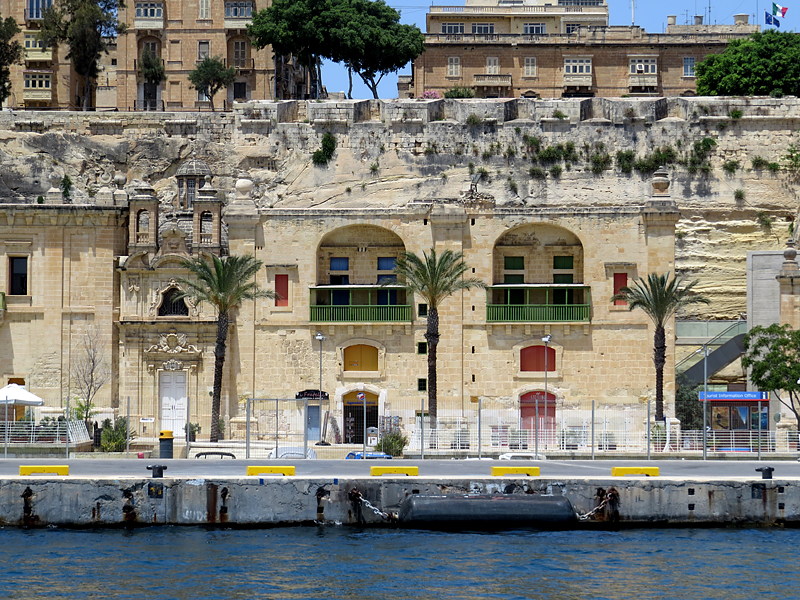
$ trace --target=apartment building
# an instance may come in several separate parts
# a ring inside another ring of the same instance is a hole
[[[677,25],[676,16],[670,16],[666,33],[649,33],[637,26],[611,26],[608,22],[608,4],[602,0],[560,0],[556,3],[543,0],[466,0],[465,6],[432,6],[427,16],[426,51],[412,63],[412,76],[401,77],[398,82],[399,97],[418,97],[430,89],[442,93],[454,87],[471,88],[477,97],[496,98],[525,97],[555,98],[562,97],[678,96],[696,94],[695,66],[709,54],[722,52],[730,40],[759,31],[761,26],[750,25],[748,15],[736,15],[734,25],[703,25],[701,16],[695,17],[695,25]]]

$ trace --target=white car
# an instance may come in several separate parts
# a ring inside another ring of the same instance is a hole
[[[542,454],[526,453],[506,453],[499,456],[499,460],[546,460],[546,456]]]

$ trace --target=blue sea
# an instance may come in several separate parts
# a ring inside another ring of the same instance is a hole
[[[441,599],[636,599],[715,599],[738,600],[798,598],[800,531],[779,529],[691,529],[543,532],[523,530],[498,533],[454,533],[383,529],[358,529],[332,526],[245,530],[211,530],[194,527],[154,527],[130,531],[116,530],[80,531],[53,529],[26,531],[10,528],[0,530],[0,599],[119,599],[142,600],[179,599]]]

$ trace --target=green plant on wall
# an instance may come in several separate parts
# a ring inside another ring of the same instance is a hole
[[[68,175],[64,175],[60,183],[60,188],[65,199],[69,199],[73,183],[71,179]]]
[[[312,154],[312,162],[316,165],[326,165],[331,159],[336,148],[336,140],[332,133],[325,133],[321,141],[321,147]]]

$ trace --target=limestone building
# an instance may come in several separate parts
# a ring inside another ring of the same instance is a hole
[[[220,57],[227,67],[235,67],[237,74],[234,85],[215,98],[215,104],[230,108],[235,100],[305,98],[315,93],[305,71],[290,57],[275,57],[270,49],[256,50],[245,33],[253,12],[270,6],[268,0],[253,0],[214,2],[207,0],[157,0],[147,2],[133,1],[120,11],[120,19],[130,27],[118,40],[118,106],[120,110],[193,110],[209,108],[209,100],[203,91],[192,88],[187,75],[206,57]],[[139,65],[144,49],[163,60],[167,81],[157,85],[144,82]]]
[[[313,96],[317,91],[307,73],[291,56],[275,57],[269,48],[259,51],[251,45],[245,33],[253,12],[269,5],[267,0],[253,0],[212,3],[207,0],[159,0],[152,2],[132,2],[119,10],[119,21],[128,25],[127,31],[109,44],[109,51],[100,58],[100,72],[90,100],[90,107],[100,110],[193,110],[209,108],[208,97],[190,86],[187,76],[204,57],[220,57],[227,66],[237,68],[237,79],[233,86],[215,98],[216,104],[230,108],[234,100],[304,98]],[[64,45],[54,48],[46,47],[37,39],[44,12],[52,4],[51,0],[12,0],[4,6],[3,15],[14,17],[22,30],[17,39],[24,47],[24,64],[11,66],[12,93],[6,104],[11,108],[54,109],[79,109],[84,80],[75,73],[67,56],[69,49]],[[158,85],[147,84],[142,77],[139,61],[145,48],[163,61],[168,81]]]
[[[394,167],[408,176],[418,153],[417,121],[435,122],[444,104],[363,102],[307,103],[304,121],[298,121],[296,104],[259,103],[239,106],[235,121],[225,116],[198,121],[181,136],[163,123],[149,134],[155,115],[97,115],[87,119],[79,133],[131,127],[126,156],[110,146],[96,156],[97,179],[75,179],[78,188],[66,199],[58,188],[65,166],[45,174],[51,188],[42,197],[8,196],[0,206],[0,281],[6,282],[0,337],[2,380],[23,382],[55,409],[74,396],[70,369],[80,358],[87,331],[99,331],[113,377],[101,394],[100,404],[122,411],[130,398],[132,421],[141,440],[162,429],[181,430],[187,414],[208,432],[216,323],[210,307],[177,299],[184,257],[252,253],[265,264],[257,283],[280,293],[280,299],[246,302],[233,316],[224,375],[222,412],[232,436],[244,436],[244,402],[247,397],[292,399],[300,391],[322,387],[330,396],[311,409],[315,425],[329,412],[341,430],[340,440],[361,443],[362,423],[377,427],[386,418],[413,435],[427,386],[426,307],[399,283],[385,286],[400,253],[450,249],[463,252],[471,273],[489,286],[450,297],[440,309],[438,416],[443,432],[476,431],[474,398],[482,401],[485,431],[501,448],[529,446],[538,403],[540,431],[558,445],[557,433],[584,430],[592,402],[614,411],[631,430],[643,428],[645,399],[653,392],[652,327],[644,313],[610,303],[613,293],[635,277],[674,269],[674,228],[680,214],[668,191],[669,179],[661,173],[627,201],[589,206],[566,200],[554,203],[501,201],[478,188],[446,191],[437,175],[435,198],[413,184],[369,202],[359,195],[371,185],[384,185],[374,172]],[[160,156],[180,156],[190,139],[205,158],[180,157],[151,182],[141,178],[143,155],[160,147]],[[217,151],[229,161],[233,145],[253,155],[236,159],[261,173],[258,184],[237,169],[223,176],[207,164]],[[510,119],[517,106],[474,102],[448,105],[453,125],[479,110]],[[335,164],[315,168],[308,158],[324,133],[332,131],[339,141]],[[313,181],[309,192],[267,192],[263,174],[273,169],[284,179]],[[364,172],[364,185],[331,194],[331,186],[351,172]],[[256,414],[249,426],[255,435],[268,435],[275,425]],[[515,129],[537,130],[532,121],[512,121],[500,133],[514,137]],[[668,403],[674,393],[670,357],[665,372]],[[256,153],[285,145],[293,149],[269,159]],[[57,112],[42,125],[55,131],[62,126]],[[34,146],[46,133],[17,133]],[[456,149],[460,136],[437,141]],[[447,438],[446,449],[461,449],[458,439]],[[487,124],[487,139],[493,139],[496,124]],[[280,130],[263,129],[278,120]],[[377,137],[364,148],[369,131]],[[118,164],[130,174],[115,173]]]
[[[695,17],[695,25],[676,25],[676,17],[670,15],[666,33],[649,33],[636,26],[609,26],[607,3],[602,0],[560,0],[556,2],[541,0],[465,0],[464,6],[432,6],[426,20],[425,52],[413,62],[411,76],[399,77],[399,97],[420,97],[426,91],[444,92],[455,87],[471,88],[477,97],[498,98],[531,97],[549,98],[568,97],[668,96],[693,95],[695,91],[695,65],[709,54],[722,52],[731,39],[747,36],[761,28],[748,23],[748,15],[736,15],[734,25],[702,25],[702,16]]]

